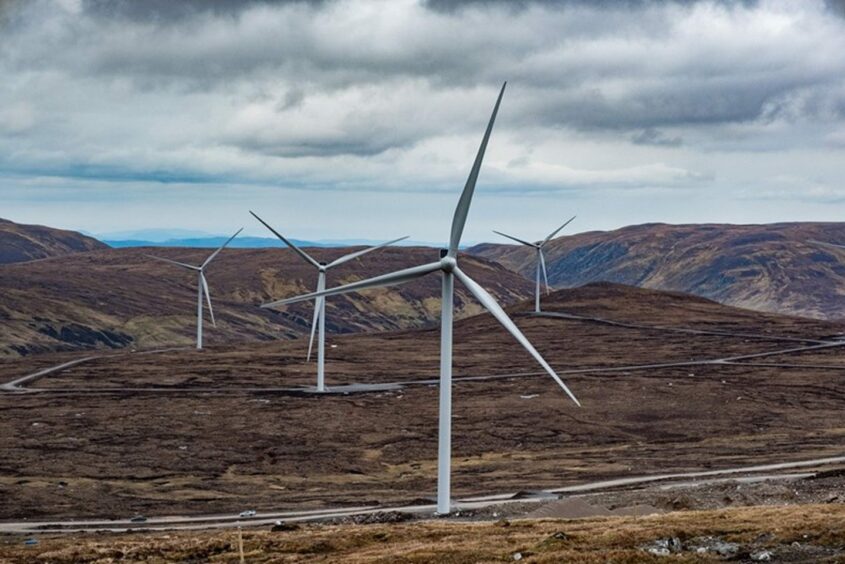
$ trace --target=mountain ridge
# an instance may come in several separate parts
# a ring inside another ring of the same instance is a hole
[[[194,274],[147,257],[150,253],[189,264],[200,264],[209,254],[207,250],[178,248],[133,248],[104,250],[41,261],[5,265],[0,274],[0,355],[24,355],[52,351],[126,347],[141,348],[194,344],[197,288]],[[312,301],[273,310],[258,308],[261,303],[314,291],[318,272],[289,249],[225,249],[206,270],[218,326],[207,323],[204,338],[208,345],[298,338],[308,334],[313,313]],[[327,329],[329,333],[365,332],[422,327],[432,323],[439,315],[439,278],[428,276],[408,284],[334,297],[327,300]],[[328,271],[328,285],[337,285],[416,265],[439,255],[435,248],[388,247]],[[531,283],[496,263],[479,257],[467,257],[464,269],[505,305],[531,297]],[[482,309],[462,287],[455,293],[458,316],[473,315]],[[331,261],[354,248],[314,248],[308,251],[317,261]]]
[[[56,257],[75,253],[106,249],[107,245],[96,239],[74,231],[58,229],[41,225],[20,224],[0,217],[0,265],[17,263]]]
[[[605,281],[656,289],[682,292],[702,296],[725,304],[757,310],[826,319],[845,319],[845,254],[808,243],[812,240],[845,244],[845,222],[783,222],[770,224],[678,224],[652,223],[625,227],[615,230],[586,232],[554,239],[544,248],[550,285],[559,288],[578,286],[591,282]],[[533,280],[536,265],[534,251],[528,247],[506,244],[484,243],[467,250],[472,254],[495,260]]]

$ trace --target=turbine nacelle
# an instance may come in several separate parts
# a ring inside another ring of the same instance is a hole
[[[455,257],[447,255],[448,256],[444,256],[439,260],[440,267],[444,272],[451,273],[457,268],[457,260]]]

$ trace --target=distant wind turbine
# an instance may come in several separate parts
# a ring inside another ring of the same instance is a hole
[[[507,238],[529,247],[536,249],[537,257],[536,284],[535,293],[535,312],[540,314],[540,297],[541,273],[544,280],[547,294],[549,290],[549,286],[546,267],[543,250],[543,247],[577,216],[574,216],[567,221],[543,240],[532,243],[495,230],[492,232]]]
[[[197,327],[197,332],[196,349],[202,349],[203,335],[203,295],[205,295],[212,323],[216,328],[216,322],[214,317],[208,285],[204,273],[205,269],[211,262],[243,229],[242,227],[220,247],[211,254],[200,266],[196,266],[152,255],[146,255],[147,257],[196,271],[198,275]]]
[[[329,269],[360,257],[366,254],[406,239],[406,236],[342,256],[329,263],[319,262],[306,253],[282,235],[256,214],[250,211],[253,216],[304,260],[318,270],[317,293],[325,290],[326,273]],[[315,300],[314,316],[311,327],[311,331],[307,356],[307,360],[310,360],[315,333],[319,325],[319,332],[317,358],[317,392],[325,392],[325,300],[322,296]]]
[[[440,270],[442,277],[439,431],[437,512],[443,515],[450,512],[451,415],[454,278],[460,280],[469,291],[540,364],[577,405],[581,406],[573,394],[488,292],[459,268],[457,258],[458,250],[483,158],[505,88],[506,82],[502,87],[473,165],[455,211],[453,218],[448,249],[441,250],[441,257],[439,261],[406,269],[322,291],[266,304],[262,306],[266,308],[372,288],[405,283]]]

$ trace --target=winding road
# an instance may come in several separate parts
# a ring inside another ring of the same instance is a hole
[[[143,522],[133,522],[129,519],[117,520],[92,520],[78,519],[47,521],[13,521],[0,523],[0,533],[24,534],[49,533],[151,531],[176,530],[194,530],[268,525],[277,522],[296,522],[323,521],[384,512],[399,512],[430,516],[435,516],[436,505],[432,503],[388,506],[366,506],[300,511],[272,511],[257,513],[254,517],[244,518],[236,514],[213,514],[190,516],[167,516],[150,518]],[[734,480],[747,482],[760,480],[795,479],[813,476],[817,472],[807,472],[800,474],[772,474],[777,471],[801,468],[821,468],[826,466],[845,464],[845,455],[801,461],[692,472],[649,475],[590,482],[534,492],[528,494],[521,492],[471,497],[453,501],[454,515],[462,512],[513,503],[537,503],[557,498],[563,494],[581,494],[637,486],[647,483],[685,481],[694,480],[698,483],[706,483],[719,476],[738,476]]]

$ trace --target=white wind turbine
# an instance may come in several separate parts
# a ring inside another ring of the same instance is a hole
[[[368,253],[409,238],[406,236],[342,256],[329,263],[318,262],[282,235],[256,214],[250,211],[253,216],[304,260],[318,270],[317,293],[325,290],[326,273],[329,269],[360,257]],[[317,392],[325,392],[325,300],[322,296],[315,299],[314,315],[311,327],[311,331],[307,356],[307,360],[310,360],[315,333],[319,326],[319,331],[317,355]]]
[[[539,363],[576,404],[581,406],[573,394],[507,315],[491,295],[459,268],[457,258],[459,245],[483,158],[505,88],[506,82],[502,87],[473,165],[454,214],[448,249],[441,250],[441,257],[439,261],[406,269],[323,291],[265,304],[261,307],[274,307],[312,299],[372,288],[405,283],[434,272],[441,271],[442,277],[439,426],[437,513],[444,514],[450,513],[451,414],[452,368],[452,338],[454,281],[456,277],[470,292]]]
[[[540,314],[540,298],[541,272],[545,283],[546,291],[548,294],[549,286],[545,261],[543,251],[543,247],[566,226],[577,217],[575,215],[567,221],[543,240],[532,243],[495,230],[492,231],[497,234],[510,239],[524,245],[534,248],[537,254],[536,286],[535,291],[535,312]]]
[[[198,275],[197,327],[197,334],[196,349],[202,349],[203,333],[203,295],[205,295],[212,323],[216,328],[216,323],[213,312],[208,284],[204,275],[204,270],[211,262],[243,229],[242,227],[233,235],[220,247],[211,254],[200,266],[196,266],[152,255],[145,255],[150,258],[176,265],[184,268],[196,271]]]

